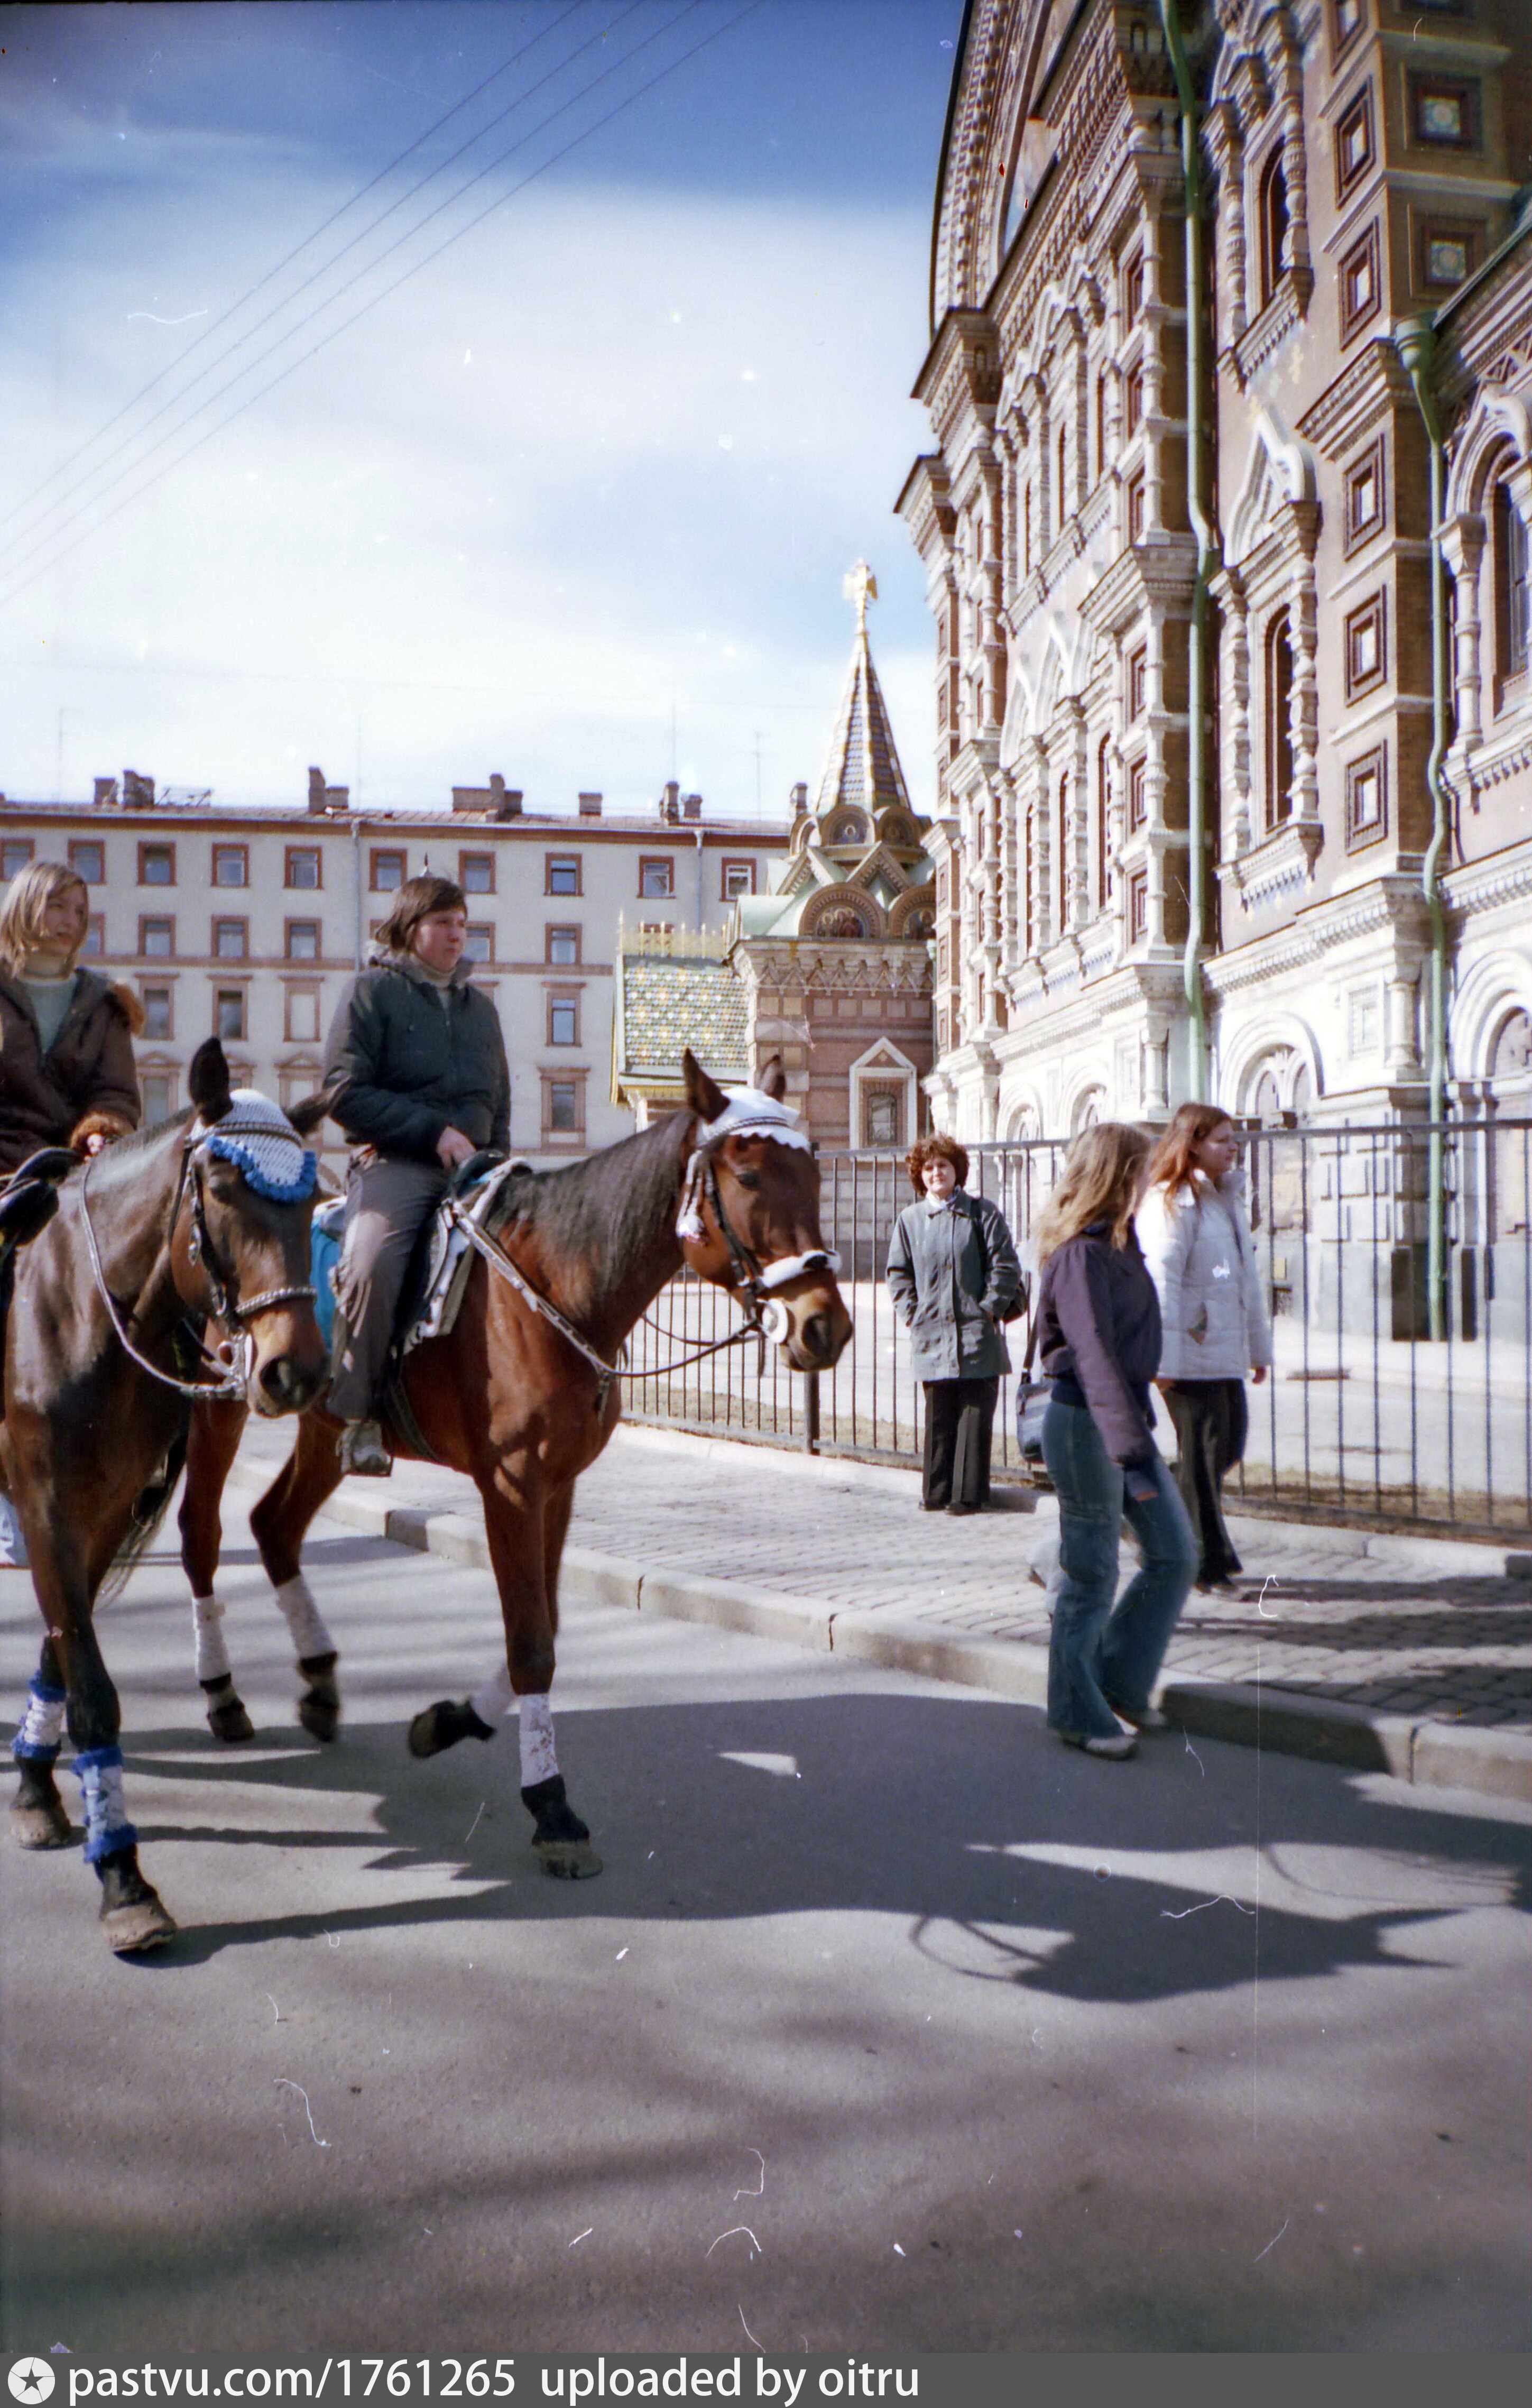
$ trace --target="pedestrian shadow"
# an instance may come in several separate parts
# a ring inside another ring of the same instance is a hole
[[[163,1979],[266,1942],[372,1931],[423,1932],[488,1922],[537,1929],[566,1919],[696,1924],[825,1914],[895,1916],[913,1946],[961,1982],[984,1979],[1081,2001],[1124,2003],[1225,1990],[1251,1981],[1306,1981],[1359,1968],[1405,1970],[1444,1960],[1435,1928],[1483,1905],[1531,1906],[1525,1828],[1441,1811],[1348,1775],[1245,1750],[1152,1741],[1130,1765],[1104,1767],[1057,1748],[1035,1713],[987,1699],[856,1691],[838,1697],[584,1709],[561,1720],[561,1750],[574,1802],[592,1823],[605,1875],[575,1885],[548,1880],[529,1850],[530,1825],[518,1799],[515,1730],[420,1764],[408,1757],[402,1721],[348,1727],[331,1749],[281,1744],[228,1775],[260,1790],[261,1829],[231,1829],[217,1810],[224,1766],[180,1728],[126,1740],[129,1796],[141,1772],[197,1784],[201,1811],[145,1824],[146,1869],[177,1912],[175,1849],[191,1842],[344,1852],[348,1897],[332,1909],[206,1918],[148,1964]],[[1259,1867],[1292,1849],[1385,1866],[1379,1896],[1304,1898]],[[373,1828],[330,1829],[316,1802],[336,1793],[365,1800]],[[358,1876],[426,1880],[427,1895],[356,1901]],[[1391,1898],[1387,1865],[1414,1868]]]

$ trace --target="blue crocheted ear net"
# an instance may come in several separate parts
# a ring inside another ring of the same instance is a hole
[[[229,1112],[210,1129],[203,1143],[206,1151],[236,1165],[253,1192],[279,1203],[302,1200],[313,1193],[318,1180],[318,1154],[304,1146],[300,1136],[279,1107],[256,1090],[234,1090]]]

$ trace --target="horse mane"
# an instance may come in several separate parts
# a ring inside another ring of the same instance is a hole
[[[91,1196],[108,1194],[140,1175],[144,1155],[155,1150],[173,1132],[183,1135],[195,1117],[195,1107],[188,1106],[168,1119],[111,1140],[89,1164],[80,1166],[91,1169]],[[64,1184],[72,1184],[80,1179],[80,1169],[71,1172]]]
[[[533,1172],[510,1186],[494,1233],[503,1239],[522,1232],[535,1239],[544,1252],[550,1274],[558,1278],[562,1308],[577,1314],[593,1307],[599,1288],[619,1286],[631,1268],[653,1248],[656,1221],[676,1199],[683,1140],[695,1117],[684,1110],[575,1163],[549,1171]]]

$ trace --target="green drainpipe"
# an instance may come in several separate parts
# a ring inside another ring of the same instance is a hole
[[[1443,491],[1444,447],[1429,382],[1435,331],[1429,317],[1406,322],[1396,330],[1396,350],[1411,382],[1428,438],[1430,465],[1431,614],[1433,700],[1433,741],[1426,772],[1434,804],[1434,831],[1424,859],[1422,880],[1431,929],[1428,1047],[1429,1105],[1427,1232],[1427,1298],[1429,1336],[1434,1342],[1445,1339],[1447,1325],[1447,1269],[1444,1143],[1445,1090],[1447,1064],[1446,994],[1446,928],[1439,871],[1449,837],[1448,795],[1440,769],[1447,744],[1447,623],[1444,565],[1440,540]]]
[[[1190,1100],[1205,1101],[1207,1087],[1207,1036],[1201,962],[1206,916],[1206,654],[1209,582],[1217,550],[1204,498],[1204,367],[1202,192],[1196,100],[1178,18],[1179,0],[1157,0],[1179,96],[1184,200],[1188,510],[1197,545],[1189,645],[1188,681],[1188,930],[1183,957],[1183,982],[1191,1026]]]

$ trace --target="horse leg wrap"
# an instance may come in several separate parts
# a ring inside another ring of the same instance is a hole
[[[137,1833],[125,1813],[122,1797],[122,1760],[121,1747],[115,1744],[77,1754],[73,1767],[82,1787],[86,1837],[84,1853],[86,1861],[95,1865],[136,1843]]]
[[[503,1660],[481,1687],[470,1693],[468,1702],[480,1721],[494,1729],[508,1717],[513,1698],[508,1670]]]
[[[298,1661],[336,1655],[335,1644],[316,1606],[305,1576],[301,1572],[274,1587],[277,1602],[288,1624]]]
[[[550,1699],[546,1693],[523,1695],[519,1708],[519,1728],[522,1786],[523,1795],[558,1776]]]
[[[222,1626],[225,1611],[223,1603],[212,1596],[193,1598],[193,1603],[195,1653],[195,1677],[204,1686],[227,1681],[232,1673]]]
[[[46,1765],[53,1764],[60,1753],[60,1739],[66,1699],[64,1689],[45,1683],[36,1673],[29,1681],[27,1707],[11,1746],[17,1759]]]

